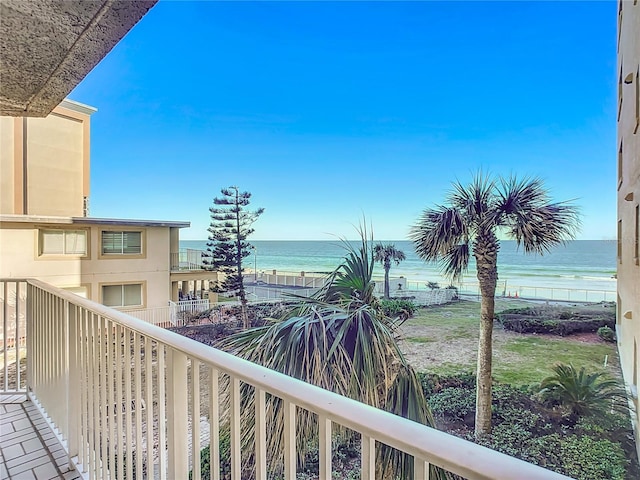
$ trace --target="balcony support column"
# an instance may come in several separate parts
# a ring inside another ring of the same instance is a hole
[[[179,301],[179,288],[178,283],[177,281],[173,281],[172,283],[171,281],[171,298],[173,302],[175,302]]]

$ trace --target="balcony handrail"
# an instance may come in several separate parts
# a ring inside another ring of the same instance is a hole
[[[428,462],[469,479],[565,479],[570,478],[426,426],[364,404],[261,366],[217,349],[213,348],[92,301],[85,299],[36,279],[0,279],[0,282],[25,282],[82,308],[109,319],[134,332],[161,343],[172,349],[215,368],[259,389],[289,401],[295,405],[325,417],[334,422]]]

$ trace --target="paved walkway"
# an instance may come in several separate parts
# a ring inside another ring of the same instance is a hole
[[[69,471],[67,456],[54,434],[31,401],[26,400],[25,395],[0,397],[0,479],[17,480],[50,480],[55,479],[74,480],[82,478],[78,472],[74,470]]]

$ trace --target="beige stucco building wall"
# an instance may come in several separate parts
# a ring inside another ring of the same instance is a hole
[[[47,215],[66,216],[86,216],[85,203],[89,195],[90,157],[90,117],[97,109],[65,99],[47,118],[0,117],[0,213],[5,214]]]
[[[102,304],[103,285],[141,284],[142,295],[140,308],[164,307],[171,297],[170,264],[170,251],[178,249],[176,231],[188,224],[162,222],[122,221],[83,218],[21,216],[0,216],[0,277],[24,278],[29,277],[37,278],[56,286],[70,289]],[[43,254],[42,231],[86,231],[86,254]],[[102,251],[102,233],[120,231],[141,232],[142,244],[141,253],[132,255],[105,255]]]
[[[618,128],[618,183],[617,187],[618,221],[618,308],[617,324],[619,353],[624,376],[631,393],[631,397],[635,405],[636,446],[640,457],[640,411],[638,399],[638,393],[640,362],[640,0],[626,0],[619,3],[618,34]]]
[[[209,281],[216,278],[215,272],[181,271],[179,264],[171,265],[179,256],[179,229],[190,226],[188,222],[173,222],[92,218],[87,216],[90,174],[90,117],[97,109],[66,99],[45,118],[0,117],[0,277],[37,278],[59,287],[67,288],[92,300],[105,304],[105,286],[140,285],[139,304],[122,306],[127,309],[166,307],[169,300],[178,300],[180,287],[185,292],[202,290]],[[143,251],[139,254],[103,254],[102,237],[104,231],[140,231]],[[43,252],[43,232],[79,232],[87,247],[83,254],[71,253],[54,254]]]

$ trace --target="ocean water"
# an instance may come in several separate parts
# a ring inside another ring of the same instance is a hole
[[[617,245],[615,241],[582,240],[569,242],[544,255],[523,254],[522,248],[518,249],[515,241],[501,241],[498,262],[498,294],[503,289],[505,294],[519,292],[521,296],[531,290],[561,289],[614,292],[616,288],[616,253]],[[328,273],[338,266],[345,254],[344,245],[339,241],[251,241],[258,253],[247,258],[245,268],[253,270],[254,264],[258,271],[301,272]],[[431,281],[443,286],[451,284],[451,280],[442,276],[436,264],[423,262],[415,252],[411,241],[393,241],[396,247],[405,253],[406,259],[398,265],[392,265],[390,273],[391,277],[405,276],[410,288],[425,288],[425,283]],[[473,259],[461,283],[454,284],[463,288],[477,283]],[[206,250],[206,240],[200,241],[181,241],[179,245],[183,248]],[[377,264],[373,275],[381,278],[384,273],[381,265]],[[606,300],[613,300],[615,295],[606,294]],[[351,242],[357,246],[359,242]]]

